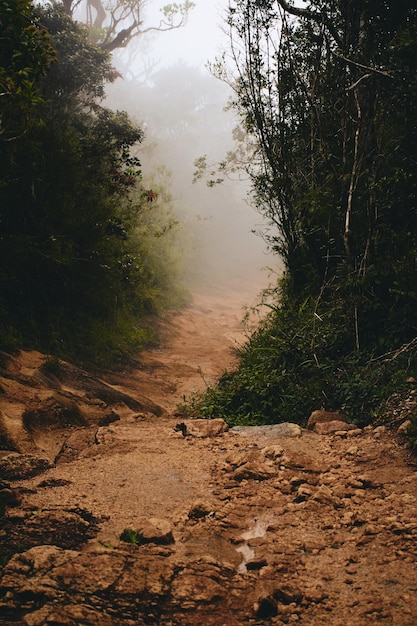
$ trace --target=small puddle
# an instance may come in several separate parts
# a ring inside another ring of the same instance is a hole
[[[262,519],[255,519],[252,527],[241,535],[244,541],[235,550],[242,555],[242,560],[237,569],[238,573],[247,573],[247,563],[255,557],[255,550],[250,547],[247,542],[248,540],[265,536],[268,527],[270,523],[270,520]]]

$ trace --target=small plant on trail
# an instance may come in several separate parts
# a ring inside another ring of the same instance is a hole
[[[127,543],[135,545],[142,545],[144,542],[144,538],[140,531],[136,531],[129,528],[125,528],[120,536],[120,540]]]

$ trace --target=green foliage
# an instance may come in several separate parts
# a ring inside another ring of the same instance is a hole
[[[120,540],[127,543],[135,545],[141,545],[145,542],[144,541],[142,534],[138,531],[133,530],[129,528],[124,529],[124,530],[120,536]]]
[[[10,344],[16,335],[24,345],[40,348],[51,354],[102,363],[116,363],[131,351],[142,347],[154,336],[143,319],[166,305],[183,303],[184,295],[177,286],[181,272],[180,263],[172,262],[179,250],[175,234],[179,225],[172,214],[169,200],[162,190],[145,190],[140,165],[133,148],[142,138],[143,132],[125,113],[104,108],[101,101],[105,82],[113,77],[109,55],[92,44],[84,27],[73,22],[58,5],[45,8],[38,7],[32,19],[42,33],[46,32],[58,60],[45,75],[38,75],[36,88],[41,97],[42,124],[31,127],[25,134],[1,146],[6,157],[0,164],[0,336],[3,345]],[[28,60],[37,67],[37,55],[32,55]]]
[[[51,46],[48,33],[32,16],[31,4],[30,0],[4,0],[0,7],[0,30],[1,36],[0,61],[0,154],[4,159],[3,146],[5,141],[10,142],[41,122],[40,113],[40,106],[43,101],[39,87],[39,81],[55,59],[55,54]]]
[[[253,161],[246,166],[252,180],[255,202],[272,226],[266,236],[272,248],[284,261],[286,274],[275,300],[276,309],[242,351],[239,371],[222,376],[218,389],[208,391],[201,407],[204,412],[219,413],[229,420],[263,422],[290,420],[302,422],[314,408],[344,409],[356,423],[368,423],[380,403],[405,377],[416,358],[410,353],[390,361],[382,357],[411,343],[416,336],[417,184],[414,165],[417,146],[417,88],[415,52],[417,44],[417,11],[414,2],[352,3],[341,0],[331,3],[311,0],[301,9],[281,1],[261,3],[249,1],[230,3],[228,22],[237,73],[233,81],[237,105],[246,129],[258,142]]]
[[[290,421],[305,425],[311,412],[319,408],[344,411],[352,422],[362,426],[375,419],[377,409],[392,392],[404,385],[407,377],[417,364],[417,356],[408,354],[392,361],[385,359],[375,359],[369,351],[356,352],[348,327],[340,324],[340,314],[336,307],[318,315],[312,302],[306,301],[300,309],[291,309],[288,303],[272,311],[241,350],[238,369],[232,372],[225,372],[216,387],[209,388],[201,398],[194,398],[190,409],[207,417],[222,417],[230,424],[266,424]],[[282,293],[281,301],[286,299]]]

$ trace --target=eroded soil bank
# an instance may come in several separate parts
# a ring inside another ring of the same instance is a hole
[[[243,340],[242,304],[253,304],[257,286],[230,285],[196,295],[193,306],[166,319],[161,346],[142,355],[134,369],[98,377],[63,363],[56,372],[44,367],[44,357],[35,352],[3,357],[0,374],[1,439],[11,450],[1,451],[0,466],[5,514],[0,520],[2,559],[6,562],[0,581],[0,622],[6,624],[121,625],[231,626],[298,623],[304,626],[362,626],[380,623],[395,626],[417,626],[416,510],[417,490],[415,466],[394,435],[384,428],[346,431],[323,435],[290,427],[278,433],[275,429],[226,430],[222,422],[188,422],[175,414],[178,401],[215,379],[233,361],[236,342]]]

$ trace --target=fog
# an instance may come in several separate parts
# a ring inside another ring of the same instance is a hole
[[[121,76],[108,88],[107,105],[115,109],[126,110],[145,130],[145,138],[139,149],[144,178],[151,185],[159,182],[166,186],[171,193],[175,213],[187,228],[188,276],[197,281],[247,276],[270,264],[272,260],[260,235],[253,232],[263,231],[263,222],[248,201],[249,184],[245,178],[227,179],[220,185],[210,188],[203,179],[193,184],[194,160],[206,154],[209,162],[222,161],[233,145],[232,131],[237,124],[236,112],[225,109],[231,95],[230,87],[212,76],[203,66],[202,51],[193,53],[196,47],[184,45],[186,41],[195,41],[200,35],[203,50],[207,50],[207,33],[211,33],[212,55],[207,60],[212,60],[221,48],[220,13],[218,3],[212,6],[210,28],[207,19],[207,8],[211,6],[207,2],[201,15],[206,19],[205,28],[196,19],[180,30],[161,34],[152,37],[140,36],[130,44],[130,50],[115,51],[113,58],[114,64]],[[213,24],[220,34],[218,39],[213,38]],[[183,56],[195,57],[194,64]],[[151,14],[149,19],[156,20],[156,16]]]

